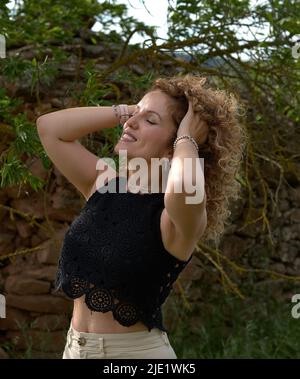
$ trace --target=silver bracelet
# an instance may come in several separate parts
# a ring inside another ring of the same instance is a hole
[[[175,150],[176,145],[179,140],[186,138],[190,140],[194,145],[196,148],[198,152],[199,150],[199,148],[196,142],[193,137],[192,137],[188,135],[183,135],[181,136],[176,138],[176,139],[173,144],[173,150]]]

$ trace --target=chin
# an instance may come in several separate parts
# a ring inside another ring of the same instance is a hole
[[[115,145],[114,150],[114,152],[118,154],[120,150],[127,150],[127,147],[121,146],[123,145],[119,142]]]

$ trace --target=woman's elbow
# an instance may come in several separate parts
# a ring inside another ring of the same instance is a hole
[[[36,125],[39,136],[43,131],[45,123],[43,116],[39,116],[36,120]]]
[[[51,123],[47,114],[39,116],[36,120],[36,125],[38,133],[40,136],[45,134],[49,132],[49,128],[51,128]]]

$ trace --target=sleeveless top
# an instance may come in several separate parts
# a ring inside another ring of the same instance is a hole
[[[164,326],[161,307],[172,290],[172,286],[181,272],[192,258],[192,254],[188,261],[183,261],[170,254],[164,247],[162,240],[160,228],[160,219],[164,206],[164,193],[141,193],[126,192],[126,185],[125,178],[117,176],[105,183],[109,186],[104,186],[94,192],[78,215],[73,221],[66,232],[62,245],[55,282],[56,291],[60,289],[71,299],[75,299],[85,295],[85,302],[90,311],[105,312],[112,311],[114,319],[124,326],[130,326],[140,321],[147,326],[149,333],[153,327],[168,332]],[[118,192],[122,188],[123,193]]]

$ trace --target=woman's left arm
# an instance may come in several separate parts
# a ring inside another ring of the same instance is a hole
[[[178,231],[184,236],[190,238],[197,238],[199,233],[203,231],[204,223],[206,223],[206,199],[205,188],[204,167],[202,167],[198,152],[193,143],[188,139],[182,139],[177,142],[174,152],[171,167],[169,173],[164,201],[166,210],[170,218]],[[188,135],[194,138],[198,142],[205,141],[207,134],[207,127],[202,126],[200,117],[193,110],[192,103],[190,99],[188,111],[181,123],[177,132],[177,137],[184,135]]]

